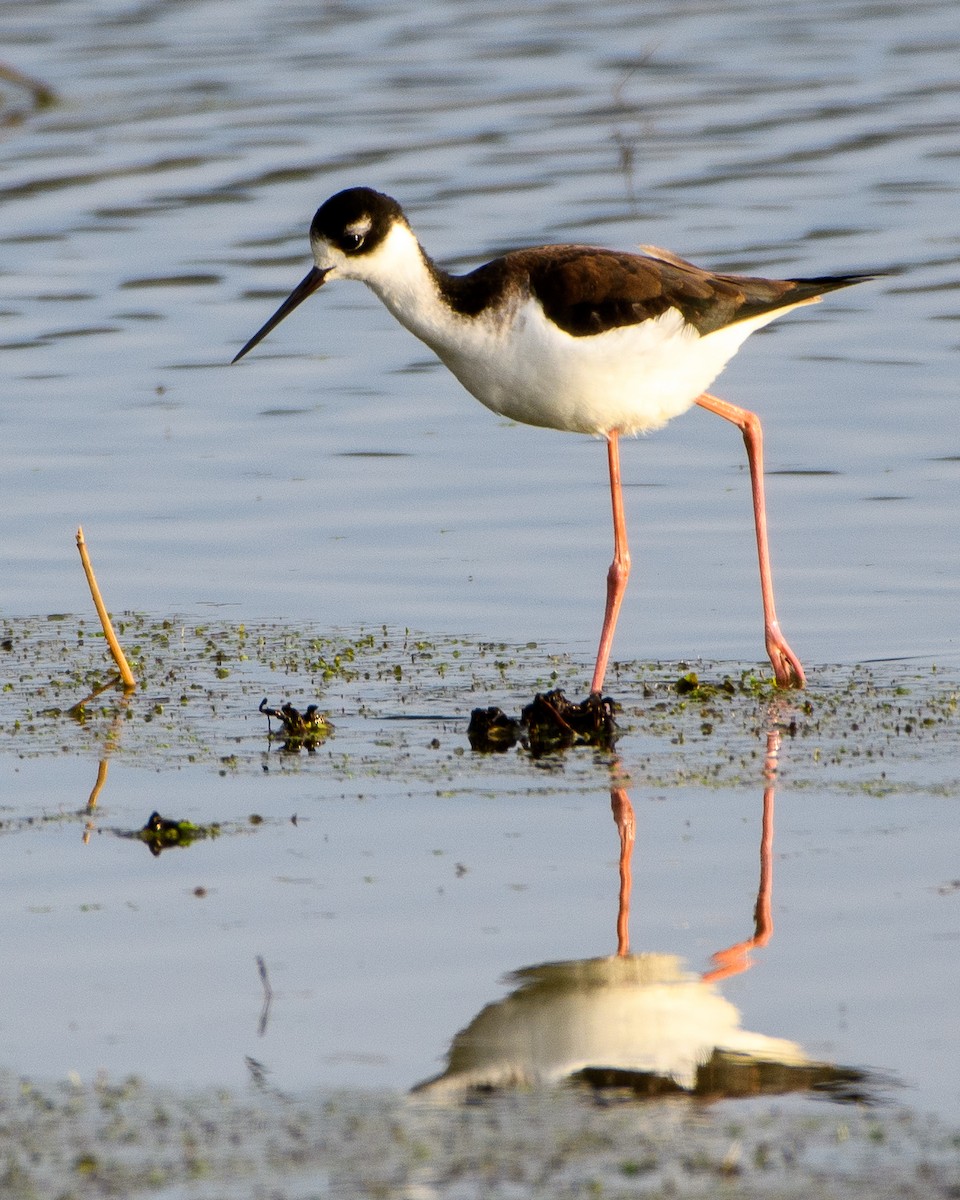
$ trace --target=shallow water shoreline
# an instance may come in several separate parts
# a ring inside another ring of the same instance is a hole
[[[540,1021],[538,979],[572,1011],[595,1000],[587,985],[612,952],[671,967],[667,984],[727,1022],[683,1051],[702,1060],[748,1033],[801,1047],[806,1061],[898,1079],[917,1109],[957,1120],[953,995],[960,674],[950,660],[814,668],[805,694],[780,695],[755,667],[712,663],[619,663],[610,677],[621,735],[613,748],[579,746],[537,757],[522,743],[503,753],[476,754],[466,738],[470,709],[498,705],[515,716],[537,689],[583,695],[583,663],[551,646],[472,642],[391,629],[333,631],[299,624],[210,622],[126,614],[116,621],[141,686],[129,697],[109,689],[75,710],[109,674],[109,659],[93,624],[79,617],[3,619],[8,684],[0,695],[0,861],[7,905],[0,927],[11,976],[0,1006],[0,1028],[18,1031],[10,1066],[36,1078],[142,1076],[163,1087],[245,1086],[247,1056],[287,1095],[320,1085],[377,1095],[424,1081],[494,1014]],[[507,1058],[475,1066],[495,1078],[522,1065],[533,1081],[565,1077],[565,1062],[617,1065],[597,1043],[575,1049],[557,1037],[552,1064]],[[334,725],[309,746],[269,734],[262,698],[271,706],[318,704]],[[623,1061],[641,1071],[650,1054],[634,1040]],[[274,996],[266,1022],[261,962]],[[637,848],[621,840],[632,811]],[[650,1021],[635,1010],[626,1025],[645,1031]],[[170,1052],[190,1029],[189,1052]],[[632,912],[624,874],[633,869]]]
[[[150,1195],[164,1200],[267,1196],[274,1200],[365,1196],[391,1200],[424,1200],[428,1198],[622,1196],[818,1198],[955,1196],[960,1182],[960,1130],[896,1107],[860,1109],[814,1102],[703,1106],[682,1099],[652,1106],[562,1091],[491,1095],[448,1107],[389,1093],[335,1092],[283,1095],[268,1090],[181,1092],[154,1088],[143,1081],[42,1084],[4,1073],[0,1078],[0,1157],[4,1195],[16,1200],[42,1196]]]

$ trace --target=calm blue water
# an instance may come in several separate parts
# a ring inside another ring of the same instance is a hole
[[[505,248],[551,240],[662,245],[709,267],[789,275],[880,269],[891,275],[788,318],[746,345],[715,389],[764,417],[772,548],[782,626],[814,679],[822,665],[911,656],[957,663],[960,502],[960,427],[957,416],[960,11],[954,2],[527,3],[204,2],[158,5],[54,0],[0,8],[2,58],[56,88],[59,104],[33,112],[21,88],[3,84],[0,166],[0,617],[90,610],[73,538],[82,523],[112,610],[390,626],[558,647],[591,663],[611,542],[603,447],[592,440],[508,425],[480,407],[357,284],[325,289],[239,367],[225,364],[307,270],[309,218],[329,193],[362,182],[396,195],[432,255],[464,269]],[[205,767],[166,775],[113,765],[109,820],[133,826],[154,807],[198,820],[311,811],[312,821],[152,860],[105,836],[81,848],[75,824],[5,837],[6,962],[18,965],[0,1013],[4,1063],[31,1072],[133,1071],[176,1081],[244,1078],[243,1056],[264,1057],[284,1087],[323,1081],[406,1087],[434,1072],[451,1036],[497,994],[501,974],[541,961],[604,955],[614,948],[617,848],[603,768],[583,765],[569,792],[545,775],[474,772],[452,800],[388,781],[371,796],[326,775],[224,780]],[[942,768],[943,792],[880,811],[876,798],[788,787],[779,807],[776,967],[732,982],[745,1027],[796,1040],[833,1061],[895,1069],[921,1104],[959,1113],[954,1022],[956,901],[935,891],[955,876],[955,772]],[[763,654],[745,459],[737,432],[699,410],[623,450],[634,567],[614,657],[758,662]],[[635,947],[683,955],[696,969],[751,928],[762,782],[738,789],[634,792],[644,873],[635,907]],[[96,764],[77,758],[26,762],[0,756],[7,815],[74,809],[86,801]],[[278,995],[267,1052],[257,1037],[256,953],[267,956]],[[737,864],[721,898],[707,883],[719,860]],[[185,1027],[198,1033],[189,1053],[169,1047]]]
[[[336,777],[324,761],[301,773],[219,777],[207,767],[159,773],[113,761],[88,845],[82,842],[83,821],[63,819],[0,837],[5,903],[0,929],[11,974],[0,1001],[0,1036],[9,1066],[46,1077],[138,1074],[156,1082],[239,1085],[248,1077],[247,1057],[263,1065],[273,1086],[289,1089],[336,1085],[406,1088],[439,1072],[454,1034],[510,990],[503,977],[534,965],[611,956],[617,948],[618,846],[605,769],[583,761],[551,774],[508,761],[453,767],[447,754],[458,739],[443,734],[437,782]],[[956,800],[920,788],[908,803],[836,784],[779,789],[774,818],[773,937],[750,955],[753,968],[721,984],[746,1030],[794,1041],[814,1060],[870,1069],[896,1081],[888,1097],[955,1118],[960,1111],[956,1043]],[[711,971],[712,955],[753,935],[763,787],[652,786],[627,748],[637,826],[630,927],[632,952],[677,955],[690,973]],[[46,760],[19,763],[0,757],[2,793],[49,815],[78,810],[94,783],[96,762]],[[137,827],[155,809],[204,821],[242,822],[254,811],[266,821],[255,834],[234,833],[156,858],[112,831]],[[263,993],[255,962],[262,955],[274,994],[265,1034],[259,1031]]]

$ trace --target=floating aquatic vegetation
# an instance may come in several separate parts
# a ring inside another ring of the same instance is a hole
[[[188,820],[173,820],[164,818],[155,810],[150,816],[143,828],[132,835],[146,844],[154,856],[159,856],[163,850],[175,847],[186,847],[197,841],[218,836],[220,832],[220,824],[198,825]]]
[[[463,753],[471,744],[504,751],[526,739],[527,749],[557,750],[565,738],[600,755],[609,751],[612,713],[587,710],[585,730],[558,701],[542,724],[533,711],[534,735],[518,716],[532,694],[571,693],[583,687],[588,668],[577,657],[535,644],[516,645],[423,635],[392,628],[336,630],[314,625],[221,622],[128,613],[113,617],[139,685],[127,695],[108,686],[115,672],[98,622],[60,613],[41,617],[0,619],[0,751],[28,757],[74,753],[102,760],[108,757],[156,770],[203,762],[217,772],[324,770],[340,777],[454,777],[467,769]],[[954,769],[960,747],[960,670],[916,661],[818,667],[803,694],[782,694],[757,667],[675,662],[616,662],[611,669],[611,691],[617,696],[617,752],[629,756],[631,773],[652,783],[696,782],[719,785],[757,776],[763,732],[772,722],[790,740],[789,769],[793,785],[816,784],[828,768],[841,768],[851,787],[877,792],[920,787]],[[311,725],[319,712],[336,726],[335,738],[317,737],[310,754],[272,754],[263,736],[261,697],[294,693],[312,698],[300,716]],[[478,757],[473,769],[489,776],[496,762]],[[563,769],[574,773],[586,755],[572,755]]]
[[[278,708],[268,707],[268,702],[265,697],[260,704],[258,710],[268,717],[268,738],[282,738],[284,750],[294,753],[305,747],[308,751],[314,751],[318,745],[333,732],[334,726],[316,704],[310,704],[302,713],[288,701]],[[281,721],[282,731],[274,735],[270,722],[271,717]]]

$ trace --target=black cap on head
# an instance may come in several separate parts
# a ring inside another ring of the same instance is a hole
[[[356,187],[339,192],[329,199],[317,210],[310,227],[311,239],[321,239],[334,245],[347,254],[368,252],[382,242],[392,226],[405,218],[400,205],[389,196],[366,187]]]

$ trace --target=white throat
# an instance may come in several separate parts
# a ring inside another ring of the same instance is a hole
[[[416,237],[406,224],[396,223],[379,247],[370,255],[349,259],[342,266],[339,273],[343,278],[353,278],[364,282],[378,297],[395,318],[413,334],[431,346],[443,342],[442,329],[450,325],[451,312],[442,300],[434,277]]]

